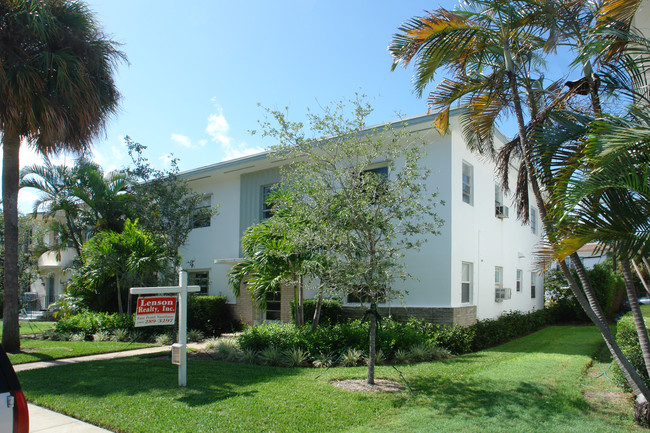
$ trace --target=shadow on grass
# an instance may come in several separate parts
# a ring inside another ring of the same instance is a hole
[[[187,387],[178,387],[178,368],[167,360],[142,357],[104,360],[19,372],[19,378],[28,399],[42,395],[51,395],[54,388],[57,394],[72,397],[84,396],[101,398],[111,395],[123,395],[128,396],[166,394],[178,401],[191,406],[200,406],[238,396],[253,397],[257,392],[243,389],[247,385],[275,380],[279,377],[288,377],[298,374],[298,370],[275,367],[262,367],[255,365],[238,364],[214,361],[189,360],[187,370]]]

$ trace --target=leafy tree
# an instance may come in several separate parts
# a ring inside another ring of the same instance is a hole
[[[117,300],[118,312],[123,313],[124,288],[132,286],[153,285],[157,284],[157,275],[168,266],[165,248],[162,240],[140,228],[137,220],[133,222],[127,218],[122,232],[108,231],[102,231],[98,233],[85,243],[82,249],[82,265],[73,278],[73,286],[69,289],[72,295],[88,298],[100,295],[105,299],[110,299],[106,292],[114,293]],[[105,305],[95,305],[101,309],[113,309]]]
[[[128,135],[125,139],[134,166],[125,169],[126,174],[138,181],[130,186],[135,199],[131,206],[131,213],[138,217],[141,226],[148,231],[162,239],[173,267],[173,272],[169,273],[169,278],[176,278],[177,270],[181,264],[181,258],[178,252],[181,246],[185,243],[190,232],[193,228],[193,219],[210,218],[217,213],[218,205],[210,208],[202,206],[203,196],[192,191],[189,184],[180,176],[177,159],[172,159],[170,169],[161,171],[153,168],[143,154],[147,146],[134,142]]]
[[[405,125],[398,123],[367,131],[365,122],[373,109],[358,96],[350,104],[349,111],[343,102],[324,108],[322,114],[307,113],[310,131],[306,131],[302,124],[289,121],[284,112],[267,110],[268,118],[261,123],[262,135],[274,138],[278,144],[272,148],[274,158],[290,161],[282,168],[280,187],[292,192],[290,200],[278,200],[278,205],[289,207],[294,219],[305,224],[284,226],[282,234],[300,251],[318,250],[319,255],[327,258],[330,290],[340,296],[353,296],[369,307],[368,314],[370,325],[367,383],[374,384],[377,314],[377,304],[400,296],[401,292],[392,285],[395,279],[409,277],[402,260],[404,249],[416,247],[436,233],[442,222],[433,211],[435,194],[427,193],[424,182],[429,172],[418,164],[424,152],[424,144],[405,129]],[[383,170],[373,171],[379,162]]]
[[[17,199],[19,184],[19,145],[23,139],[43,153],[49,154],[63,149],[82,152],[89,148],[92,140],[103,129],[108,116],[115,112],[119,95],[112,76],[117,61],[125,58],[114,42],[105,37],[89,10],[83,3],[65,0],[1,0],[0,6],[0,118],[3,152],[3,198],[5,255],[3,325],[2,343],[6,351],[15,352],[20,349],[18,321],[18,229]]]

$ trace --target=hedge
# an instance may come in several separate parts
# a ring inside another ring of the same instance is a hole
[[[327,324],[332,325],[346,321],[343,315],[342,302],[337,299],[323,299],[322,302],[319,324]],[[305,324],[310,324],[313,322],[313,318],[316,306],[317,300],[313,299],[303,300],[303,307]],[[295,302],[291,301],[291,317],[295,318]]]

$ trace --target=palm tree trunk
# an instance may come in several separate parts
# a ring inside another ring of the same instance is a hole
[[[583,309],[601,333],[610,352],[626,378],[628,383],[637,396],[642,396],[646,403],[650,400],[650,391],[623,353],[617,343],[604,317],[602,310],[594,294],[590,284],[586,284],[586,289],[584,295],[575,281],[564,261],[559,261],[560,267],[574,295]],[[538,207],[540,218],[545,228],[549,242],[554,243],[552,226],[547,214],[545,205],[539,187],[537,177],[530,159],[529,150],[526,141],[526,133],[524,124],[523,113],[517,87],[516,79],[513,72],[508,71],[509,83],[513,99],[514,109],[517,121],[520,142],[524,162],[535,201]],[[578,258],[578,275],[584,274],[584,281],[590,283],[580,260]],[[585,294],[590,299],[585,298]]]
[[[372,303],[370,307],[371,314],[370,315],[369,340],[369,352],[368,365],[367,384],[371,385],[375,385],[375,365],[376,343],[376,329],[377,325],[376,308],[376,304]]]
[[[14,353],[20,351],[19,325],[18,321],[19,305],[18,294],[19,290],[18,273],[18,217],[17,202],[19,186],[19,156],[20,136],[10,131],[4,131],[3,141],[3,152],[2,189],[4,226],[4,298],[2,344],[6,351]]]
[[[621,260],[621,268],[630,305],[643,356],[647,371],[650,376],[650,342],[644,320],[639,306],[637,293],[633,283],[632,274],[628,261],[624,260]]]

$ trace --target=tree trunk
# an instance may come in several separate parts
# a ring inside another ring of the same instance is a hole
[[[627,293],[635,325],[647,372],[650,374],[650,342],[644,320],[639,306],[637,293],[633,283],[632,274],[628,261],[622,259],[620,263]]]
[[[312,322],[312,326],[311,331],[314,332],[318,326],[320,319],[321,308],[322,304],[323,292],[323,287],[320,288],[315,308]]]
[[[2,191],[4,224],[4,245],[5,249],[4,266],[4,299],[2,345],[7,352],[15,353],[20,351],[19,324],[19,301],[18,256],[18,217],[17,202],[19,186],[19,155],[20,139],[19,135],[5,130],[2,142],[3,150]]]
[[[300,327],[304,325],[304,307],[303,284],[303,279],[302,275],[298,275],[297,283],[298,285],[297,289],[298,291],[298,300],[296,312],[297,318],[297,323]]]
[[[117,295],[118,301],[118,310],[120,314],[123,314],[123,309],[121,293],[119,278],[120,277],[116,276]]]
[[[376,329],[377,325],[376,308],[376,304],[372,303],[370,307],[371,314],[370,315],[369,340],[369,347],[368,368],[367,381],[366,381],[368,385],[375,385],[375,364],[376,342]]]

